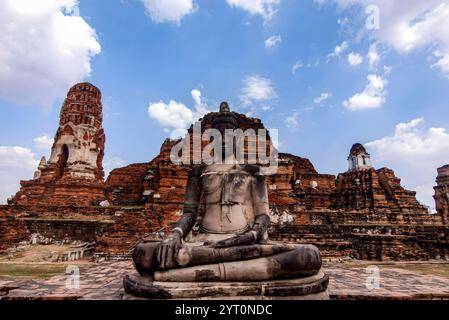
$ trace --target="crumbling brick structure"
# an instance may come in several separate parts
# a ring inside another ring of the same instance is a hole
[[[72,205],[85,206],[96,204],[105,199],[104,171],[102,165],[104,154],[105,136],[102,126],[102,106],[100,90],[91,84],[87,83],[79,83],[70,89],[61,109],[59,127],[55,136],[49,160],[42,158],[33,180],[21,181],[21,189],[12,199],[10,203],[16,205],[34,205],[38,204],[59,205]]]
[[[449,164],[437,169],[438,175],[436,179],[437,186],[434,187],[435,193],[434,197],[435,201],[435,207],[439,215],[443,216],[444,220],[448,223],[449,213]]]

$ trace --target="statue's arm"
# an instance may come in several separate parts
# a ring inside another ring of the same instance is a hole
[[[180,232],[182,237],[185,237],[191,230],[195,224],[197,217],[200,203],[201,191],[201,171],[200,167],[194,169],[190,172],[185,195],[184,203],[183,214],[173,230]]]
[[[195,224],[198,212],[201,193],[201,185],[200,181],[201,171],[200,167],[193,169],[189,174],[188,184],[186,189],[183,215],[167,238],[162,241],[159,247],[158,256],[159,265],[160,269],[168,269],[176,266],[176,258],[182,245],[182,239],[188,234]]]
[[[265,178],[265,176],[258,174],[256,174],[253,179],[252,184],[252,194],[253,204],[255,216],[255,221],[251,232],[253,232],[256,239],[256,242],[260,242],[265,234],[268,230],[270,220],[269,215],[269,208],[268,193]]]

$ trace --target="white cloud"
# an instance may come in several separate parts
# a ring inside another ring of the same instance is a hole
[[[171,137],[176,138],[184,135],[189,126],[195,121],[204,115],[210,112],[207,108],[206,104],[202,101],[201,92],[195,89],[190,92],[195,103],[194,110],[190,109],[184,104],[171,100],[167,103],[162,101],[151,103],[148,108],[148,112],[150,117],[158,121],[160,125],[164,127],[164,131],[169,132],[171,129]]]
[[[304,64],[299,61],[296,62],[292,65],[291,70],[293,74],[296,74],[298,70],[304,68],[308,68],[317,67],[319,64],[319,60],[316,60],[313,64],[311,63]]]
[[[297,63],[296,61],[295,65],[294,63],[291,69],[293,74],[297,74],[296,73],[299,69],[303,67],[303,64],[298,61]]]
[[[437,61],[433,66],[440,69],[440,71],[449,77],[449,71],[447,67],[449,59],[449,2],[446,0],[428,0],[424,1],[420,0],[394,1],[388,0],[332,0],[338,3],[344,8],[348,8],[355,4],[364,8],[369,5],[378,5],[380,12],[381,25],[379,29],[372,32],[372,36],[376,39],[391,46],[400,53],[406,53],[416,50],[428,48],[439,51],[439,55],[434,55]],[[364,14],[364,10],[361,10],[361,14]]]
[[[24,105],[38,104],[48,107],[58,98],[64,96],[68,88],[75,83],[84,80],[91,72],[91,58],[102,51],[95,31],[82,17],[78,16],[78,2],[74,0],[46,0],[42,1],[28,0],[2,0],[0,4],[0,64],[0,98]]]
[[[418,199],[430,207],[434,207],[434,202],[432,198],[433,192],[432,188],[435,184],[435,180],[437,173],[437,168],[449,163],[449,134],[445,128],[431,128],[423,130],[424,118],[419,118],[406,123],[400,123],[396,126],[394,134],[365,144],[370,150],[374,160],[378,166],[387,166],[395,170],[398,176],[403,178],[404,185],[411,189],[418,191]]]
[[[276,12],[276,8],[280,2],[280,0],[226,0],[229,5],[236,8],[247,11],[250,15],[261,15],[265,22],[270,21]]]
[[[0,146],[0,203],[5,204],[8,198],[19,191],[20,185],[20,180],[28,180],[32,178],[39,162],[34,153],[30,149],[21,147]]]
[[[351,52],[348,56],[348,62],[351,66],[355,66],[359,65],[363,63],[363,57],[358,53]]]
[[[333,58],[338,57],[348,49],[348,45],[349,46],[347,41],[343,41],[340,45],[338,45],[333,49],[335,50],[326,57],[330,58]]]
[[[246,106],[250,106],[256,103],[262,103],[270,100],[278,96],[277,95],[271,80],[257,75],[253,75],[251,76],[247,76],[243,81],[244,86],[242,90],[242,94],[240,97],[242,104]]]
[[[296,112],[286,118],[285,123],[287,128],[291,129],[295,129],[295,128],[299,127],[299,121],[298,116],[299,118],[299,113]]]
[[[343,103],[346,108],[352,111],[380,108],[385,102],[386,98],[386,87],[388,83],[385,77],[380,76],[372,74],[367,76],[368,83],[365,88],[362,92],[356,94],[347,100],[346,99]]]
[[[141,0],[145,7],[146,11],[153,21],[157,23],[165,23],[163,22],[173,23],[177,25],[180,25],[182,18],[185,16],[195,13],[198,7],[193,3],[193,0]]]
[[[207,105],[203,100],[202,98],[202,94],[198,89],[194,89],[191,91],[191,95],[195,103],[194,108],[195,106],[196,114],[202,116],[210,112]]]
[[[272,48],[278,46],[282,41],[282,39],[280,35],[274,35],[276,36],[272,36],[265,40],[265,47],[268,48]]]
[[[367,57],[370,67],[372,70],[376,68],[378,63],[380,60],[380,55],[378,51],[378,47],[377,43],[375,43],[371,45],[368,52]]]
[[[332,96],[331,94],[326,92],[327,93],[322,93],[319,97],[315,98],[314,101],[315,104],[319,104],[330,98]]]
[[[342,25],[340,26],[344,26],[348,24],[349,24],[350,20],[348,17],[343,17],[345,18],[341,18],[337,19],[337,24]],[[323,3],[327,1],[328,0],[317,0],[320,1]],[[315,2],[317,2],[316,0]]]
[[[54,139],[49,136],[50,135],[45,134],[34,138],[34,140],[35,148],[41,150],[49,151],[53,145]]]
[[[150,117],[156,119],[160,124],[166,128],[171,128],[175,130],[186,130],[188,126],[193,120],[193,112],[186,106],[171,99],[168,104],[161,101],[156,103],[151,103],[148,110]]]
[[[449,77],[449,54],[444,54],[439,51],[435,51],[433,56],[439,60],[431,66],[434,67],[438,68],[445,74],[448,79]]]

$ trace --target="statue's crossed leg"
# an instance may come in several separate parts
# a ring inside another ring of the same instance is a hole
[[[138,245],[134,251],[133,258],[136,268],[141,275],[146,275],[157,281],[185,282],[206,281],[259,281],[273,279],[292,278],[310,276],[318,273],[322,264],[319,251],[314,245],[282,244],[260,244],[222,248],[215,248],[204,246],[197,246],[190,244],[185,244],[179,251],[176,258],[178,268],[162,270],[158,267],[157,254],[159,242],[145,242]]]

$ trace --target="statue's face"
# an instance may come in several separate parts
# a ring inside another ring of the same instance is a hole
[[[227,154],[225,151],[232,147],[225,144],[230,142],[226,140],[226,133],[230,133],[234,132],[234,130],[238,129],[238,126],[234,118],[233,118],[229,116],[222,116],[219,121],[215,122],[212,128],[217,130],[220,132],[222,139],[222,147],[221,145],[222,155],[221,159],[224,164],[226,158],[230,156],[229,152],[231,152],[235,157],[235,146],[237,142],[238,141],[233,141],[232,148]]]
[[[230,112],[230,108],[227,102],[222,102],[220,105],[220,112]]]

